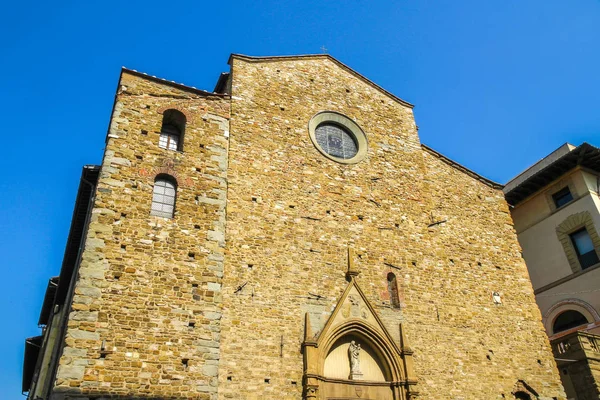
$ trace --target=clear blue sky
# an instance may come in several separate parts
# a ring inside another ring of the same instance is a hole
[[[59,272],[82,164],[99,163],[121,65],[211,91],[220,72],[226,71],[229,52],[253,55],[277,55],[319,53],[323,44],[330,54],[403,99],[413,103],[422,142],[490,179],[503,183],[566,141],[576,144],[587,141],[600,146],[600,0],[503,0],[293,1],[106,1],[99,2],[77,1],[46,2],[16,1],[3,3],[0,30],[0,104],[5,150],[0,162],[5,177],[0,181],[0,244],[4,260],[3,314],[0,335],[0,399],[19,399],[24,338],[38,334],[37,321],[47,279]]]

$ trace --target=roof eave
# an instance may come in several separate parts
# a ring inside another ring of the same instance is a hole
[[[228,97],[228,94],[217,93],[211,92],[194,87],[161,78],[131,69],[122,66],[121,74],[126,73],[146,79],[159,83],[174,87],[182,90],[194,93],[200,95],[205,96]]]
[[[593,146],[586,142],[579,146],[553,162],[534,174],[509,191],[505,193],[505,197],[508,203],[514,206],[530,197],[532,195],[575,168],[579,166],[584,167],[591,171],[600,172],[600,148]]]

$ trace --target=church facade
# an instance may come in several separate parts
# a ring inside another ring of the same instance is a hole
[[[566,399],[501,187],[421,144],[411,106],[328,55],[273,57],[231,56],[229,73],[222,74],[213,94],[126,69],[122,69],[101,166],[85,166],[60,277],[51,279],[39,322],[45,326],[43,335],[27,340],[23,387],[31,399],[316,399]]]

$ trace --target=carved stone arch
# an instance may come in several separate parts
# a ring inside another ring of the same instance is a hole
[[[582,270],[575,248],[569,235],[582,228],[586,229],[593,243],[596,253],[600,258],[600,238],[595,228],[591,214],[587,210],[579,213],[573,214],[568,217],[560,224],[556,228],[557,236],[563,247],[570,266],[574,273]]]
[[[315,335],[312,331],[309,314],[305,316],[305,339],[303,343],[304,363],[304,399],[323,400],[331,398],[375,398],[379,400],[406,400],[413,399],[418,395],[414,388],[417,382],[414,373],[412,359],[413,352],[409,347],[401,324],[399,325],[400,343],[396,342],[386,329],[376,312],[356,283],[354,276],[350,276],[350,282],[321,331]],[[356,349],[358,345],[358,353],[352,353],[351,349]],[[360,365],[366,366],[366,370],[361,370]]]
[[[392,350],[396,345],[386,337],[382,335],[375,329],[362,321],[355,319],[351,319],[346,323],[337,327],[331,332],[320,346],[322,350],[319,354],[319,372],[322,376],[326,376],[324,368],[326,360],[333,346],[345,337],[360,337],[366,343],[370,345],[372,350],[378,355],[384,371],[382,371],[387,381],[397,381],[404,380],[405,374],[403,370],[403,366],[399,364]],[[396,348],[399,354],[400,350]]]

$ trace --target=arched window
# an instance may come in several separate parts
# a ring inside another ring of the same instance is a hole
[[[169,109],[164,112],[159,142],[159,147],[170,150],[181,151],[183,148],[183,137],[185,129],[186,119],[184,114],[177,110]]]
[[[557,316],[554,322],[553,327],[553,332],[554,334],[582,325],[590,323],[585,316],[579,312],[574,310],[567,310]]]
[[[396,277],[394,273],[391,272],[387,274],[388,290],[392,307],[396,308],[400,308],[400,305],[398,287]]]
[[[161,174],[156,177],[153,192],[151,211],[151,215],[169,218],[172,218],[174,215],[177,187],[175,179],[169,175]]]

